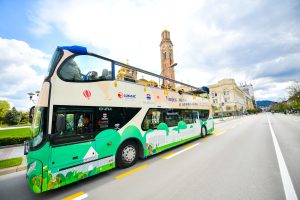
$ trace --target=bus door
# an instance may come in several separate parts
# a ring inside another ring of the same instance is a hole
[[[55,126],[55,133],[51,139],[51,167],[53,171],[60,171],[71,167],[75,165],[79,165],[92,160],[98,159],[98,154],[95,149],[94,134],[93,127],[93,112],[78,112],[70,110],[71,111],[57,112],[56,115],[56,119],[54,124]]]
[[[199,133],[199,131],[201,127],[199,117],[199,112],[197,111],[193,111],[192,115],[193,125],[192,123],[193,129],[193,130],[195,133]]]

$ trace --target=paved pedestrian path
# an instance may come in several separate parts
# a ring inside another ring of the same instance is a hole
[[[0,127],[0,130],[15,129],[28,128],[31,126],[14,126],[12,127]]]
[[[24,146],[20,146],[16,147],[13,147],[0,149],[0,160],[2,160],[12,158],[24,156]]]

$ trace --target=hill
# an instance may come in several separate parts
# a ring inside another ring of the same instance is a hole
[[[274,101],[267,100],[264,100],[260,101],[256,101],[257,107],[266,107],[270,106],[273,102]]]

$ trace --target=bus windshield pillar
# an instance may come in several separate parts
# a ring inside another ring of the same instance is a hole
[[[116,79],[115,74],[115,62],[112,62],[112,71],[111,69],[112,73],[112,80],[115,80]]]

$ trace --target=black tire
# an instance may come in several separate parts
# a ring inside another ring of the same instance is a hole
[[[206,137],[207,133],[206,127],[204,126],[202,126],[201,129],[201,136],[202,138]]]
[[[122,143],[117,152],[116,161],[117,166],[120,168],[126,168],[134,165],[136,162],[138,158],[138,150],[137,146],[135,142],[130,140],[123,143]]]

